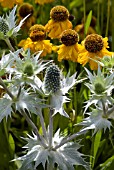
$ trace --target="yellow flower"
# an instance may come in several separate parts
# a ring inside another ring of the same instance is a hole
[[[85,64],[89,62],[89,63],[91,70],[96,70],[98,68],[98,64],[97,61],[98,61],[102,58],[104,57],[102,56],[111,56],[112,54],[112,52],[110,52],[105,48],[108,48],[108,39],[107,37],[103,38],[101,38],[103,37],[97,34],[91,34],[89,35],[88,35],[82,43],[83,46],[82,47],[80,51],[79,50],[78,62],[84,66]]]
[[[22,28],[26,28],[24,27],[29,28],[33,25],[34,25],[35,21],[35,17],[33,16],[34,10],[32,5],[28,3],[24,3],[19,7],[18,12],[18,18],[19,16],[18,21],[19,22],[25,17],[29,14],[31,15],[25,20],[25,21],[22,27]]]
[[[62,61],[62,59],[69,60],[74,61],[72,62],[77,62],[78,54],[79,51],[81,47],[82,46],[78,44],[79,38],[79,37],[76,31],[74,30],[69,29],[64,31],[63,32],[61,36],[61,40],[63,44],[61,45],[60,46],[59,50],[57,51],[58,55],[58,61]]]
[[[54,1],[55,0],[35,0],[35,3],[37,3],[41,5],[45,4],[46,3],[50,3]]]
[[[67,29],[71,29],[72,27],[72,23],[68,20],[69,14],[68,10],[63,6],[56,6],[52,8],[50,12],[50,18],[51,18],[45,26],[46,32],[47,32],[49,37],[52,38],[59,38],[61,37],[61,33],[65,30]]]
[[[19,44],[17,45],[24,48],[25,49],[30,48],[31,50],[31,51],[35,52],[43,50],[42,54],[41,55],[41,56],[45,56],[48,54],[46,53],[51,53],[52,51],[52,43],[51,45],[50,40],[45,40],[45,30],[44,26],[37,24],[36,24],[30,28],[29,33],[29,37],[25,40],[21,40]]]
[[[23,2],[23,0],[0,0],[0,2],[2,6],[2,7],[13,8],[15,4],[22,4]]]

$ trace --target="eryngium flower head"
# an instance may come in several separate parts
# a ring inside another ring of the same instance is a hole
[[[24,74],[27,74],[27,76],[32,76],[34,74],[33,65],[31,63],[27,63],[26,65],[25,63],[24,70]]]
[[[6,35],[6,34],[9,30],[8,24],[7,23],[5,19],[1,18],[0,19],[0,32],[1,32]]]
[[[52,65],[48,67],[46,71],[46,74],[44,80],[44,86],[46,91],[49,92],[56,93],[60,88],[60,83],[61,85],[60,80],[60,72],[59,68],[55,65]]]

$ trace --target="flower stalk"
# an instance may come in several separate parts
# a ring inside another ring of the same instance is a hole
[[[41,135],[40,135],[36,126],[26,113],[26,111],[25,113],[22,109],[21,112],[20,112],[22,116],[24,116],[26,120],[28,123],[29,124],[30,124],[33,130],[36,135],[38,140],[40,140],[38,141],[42,143],[41,144],[45,149],[47,146],[44,141],[44,140]]]
[[[12,45],[9,39],[10,38],[6,38],[5,41],[9,48],[12,52],[15,52],[15,50]]]
[[[50,108],[49,117],[49,148],[53,147],[52,146],[53,132],[53,109]]]
[[[42,128],[44,137],[47,142],[48,138],[47,140],[47,134],[46,129],[44,123],[45,125],[44,120],[42,113],[38,114],[40,115],[40,121]]]
[[[0,79],[0,84],[4,89],[11,98],[14,99],[14,96],[13,95],[9,90],[1,78]]]

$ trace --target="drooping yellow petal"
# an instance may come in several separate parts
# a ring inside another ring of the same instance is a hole
[[[19,44],[17,45],[24,48],[25,51],[27,48],[30,48],[32,52],[36,52],[44,50],[43,51],[43,53],[42,51],[41,56],[45,56],[49,53],[51,53],[52,49],[52,43],[51,45],[50,40],[46,40],[38,41],[33,42],[30,38],[25,39],[27,40],[21,40]]]
[[[9,9],[13,8],[15,4],[19,4],[23,3],[23,0],[0,0],[0,2],[2,7],[11,8]]]
[[[75,44],[70,46],[66,46],[63,44],[62,44],[57,52],[58,54],[58,61],[60,61],[60,63],[63,59],[66,60],[70,60],[74,62],[77,62],[78,55],[79,49],[78,48],[79,44]]]
[[[65,30],[67,29],[71,29],[72,28],[72,24],[68,19],[64,21],[59,22],[55,22],[55,21],[51,19],[51,21],[50,19],[46,25],[45,24],[45,29],[48,34],[49,37],[53,39],[54,38],[60,38],[61,33]]]

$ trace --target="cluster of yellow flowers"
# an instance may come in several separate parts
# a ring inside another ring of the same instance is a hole
[[[108,38],[103,38],[102,36],[95,33],[89,35],[83,40],[81,44],[77,43],[79,42],[79,36],[77,32],[73,28],[71,21],[69,21],[69,11],[63,6],[58,6],[60,5],[53,7],[50,12],[50,19],[46,25],[45,26],[37,24],[36,24],[30,28],[29,33],[29,37],[25,40],[21,40],[19,44],[19,46],[24,48],[25,49],[29,48],[32,50],[31,51],[35,52],[39,50],[43,50],[42,56],[46,56],[48,54],[46,53],[51,53],[52,51],[57,52],[58,56],[58,61],[66,60],[70,60],[74,62],[77,62],[83,65],[83,66],[87,63],[89,63],[90,67],[92,70],[96,70],[98,67],[98,61],[106,55],[107,56],[112,56],[112,52],[107,51],[108,45]],[[47,35],[50,39],[57,39],[61,41],[61,45],[57,46],[53,45],[50,41],[51,40],[46,40]]]
[[[22,4],[24,0],[0,0],[0,2],[2,6],[2,7],[6,7],[12,9],[10,8],[14,7],[15,4]],[[37,3],[41,5],[43,5],[47,3],[53,2],[55,0],[35,0],[35,3]]]
[[[98,61],[105,56],[112,56],[112,52],[107,51],[108,45],[108,37],[104,38],[100,35],[99,35],[94,32],[86,37],[82,42],[83,43],[79,44],[79,40],[78,29],[81,30],[77,26],[73,28],[72,22],[69,19],[70,14],[67,8],[63,6],[59,5],[56,6],[51,9],[50,14],[50,19],[46,25],[44,26],[40,24],[35,24],[35,17],[33,17],[33,14],[34,10],[32,5],[28,3],[24,3],[19,7],[18,12],[18,16],[19,20],[20,20],[29,14],[31,15],[28,18],[25,22],[25,23],[28,29],[29,27],[28,35],[29,35],[27,39],[21,40],[18,45],[19,47],[23,47],[25,49],[30,48],[32,52],[43,51],[41,55],[41,56],[45,56],[49,53],[56,52],[58,55],[58,60],[60,63],[63,59],[66,60],[70,60],[74,62],[77,62],[83,65],[83,66],[87,63],[89,63],[90,67],[92,70],[96,70],[98,67]],[[5,6],[6,5],[10,7],[14,5],[16,3],[21,3],[24,1],[22,0],[11,0],[12,4],[7,0],[0,0],[1,4]],[[41,0],[35,0],[35,3],[43,4],[46,3],[53,1],[52,0],[48,1],[44,0],[40,1]],[[53,39],[58,39],[61,43],[61,45],[55,45],[50,42],[51,40],[53,43]],[[84,29],[82,27],[81,25],[81,29]]]
[[[1,2],[2,7],[6,7],[10,8],[14,7],[15,4],[22,4],[23,2],[23,0],[0,0],[0,4]]]

